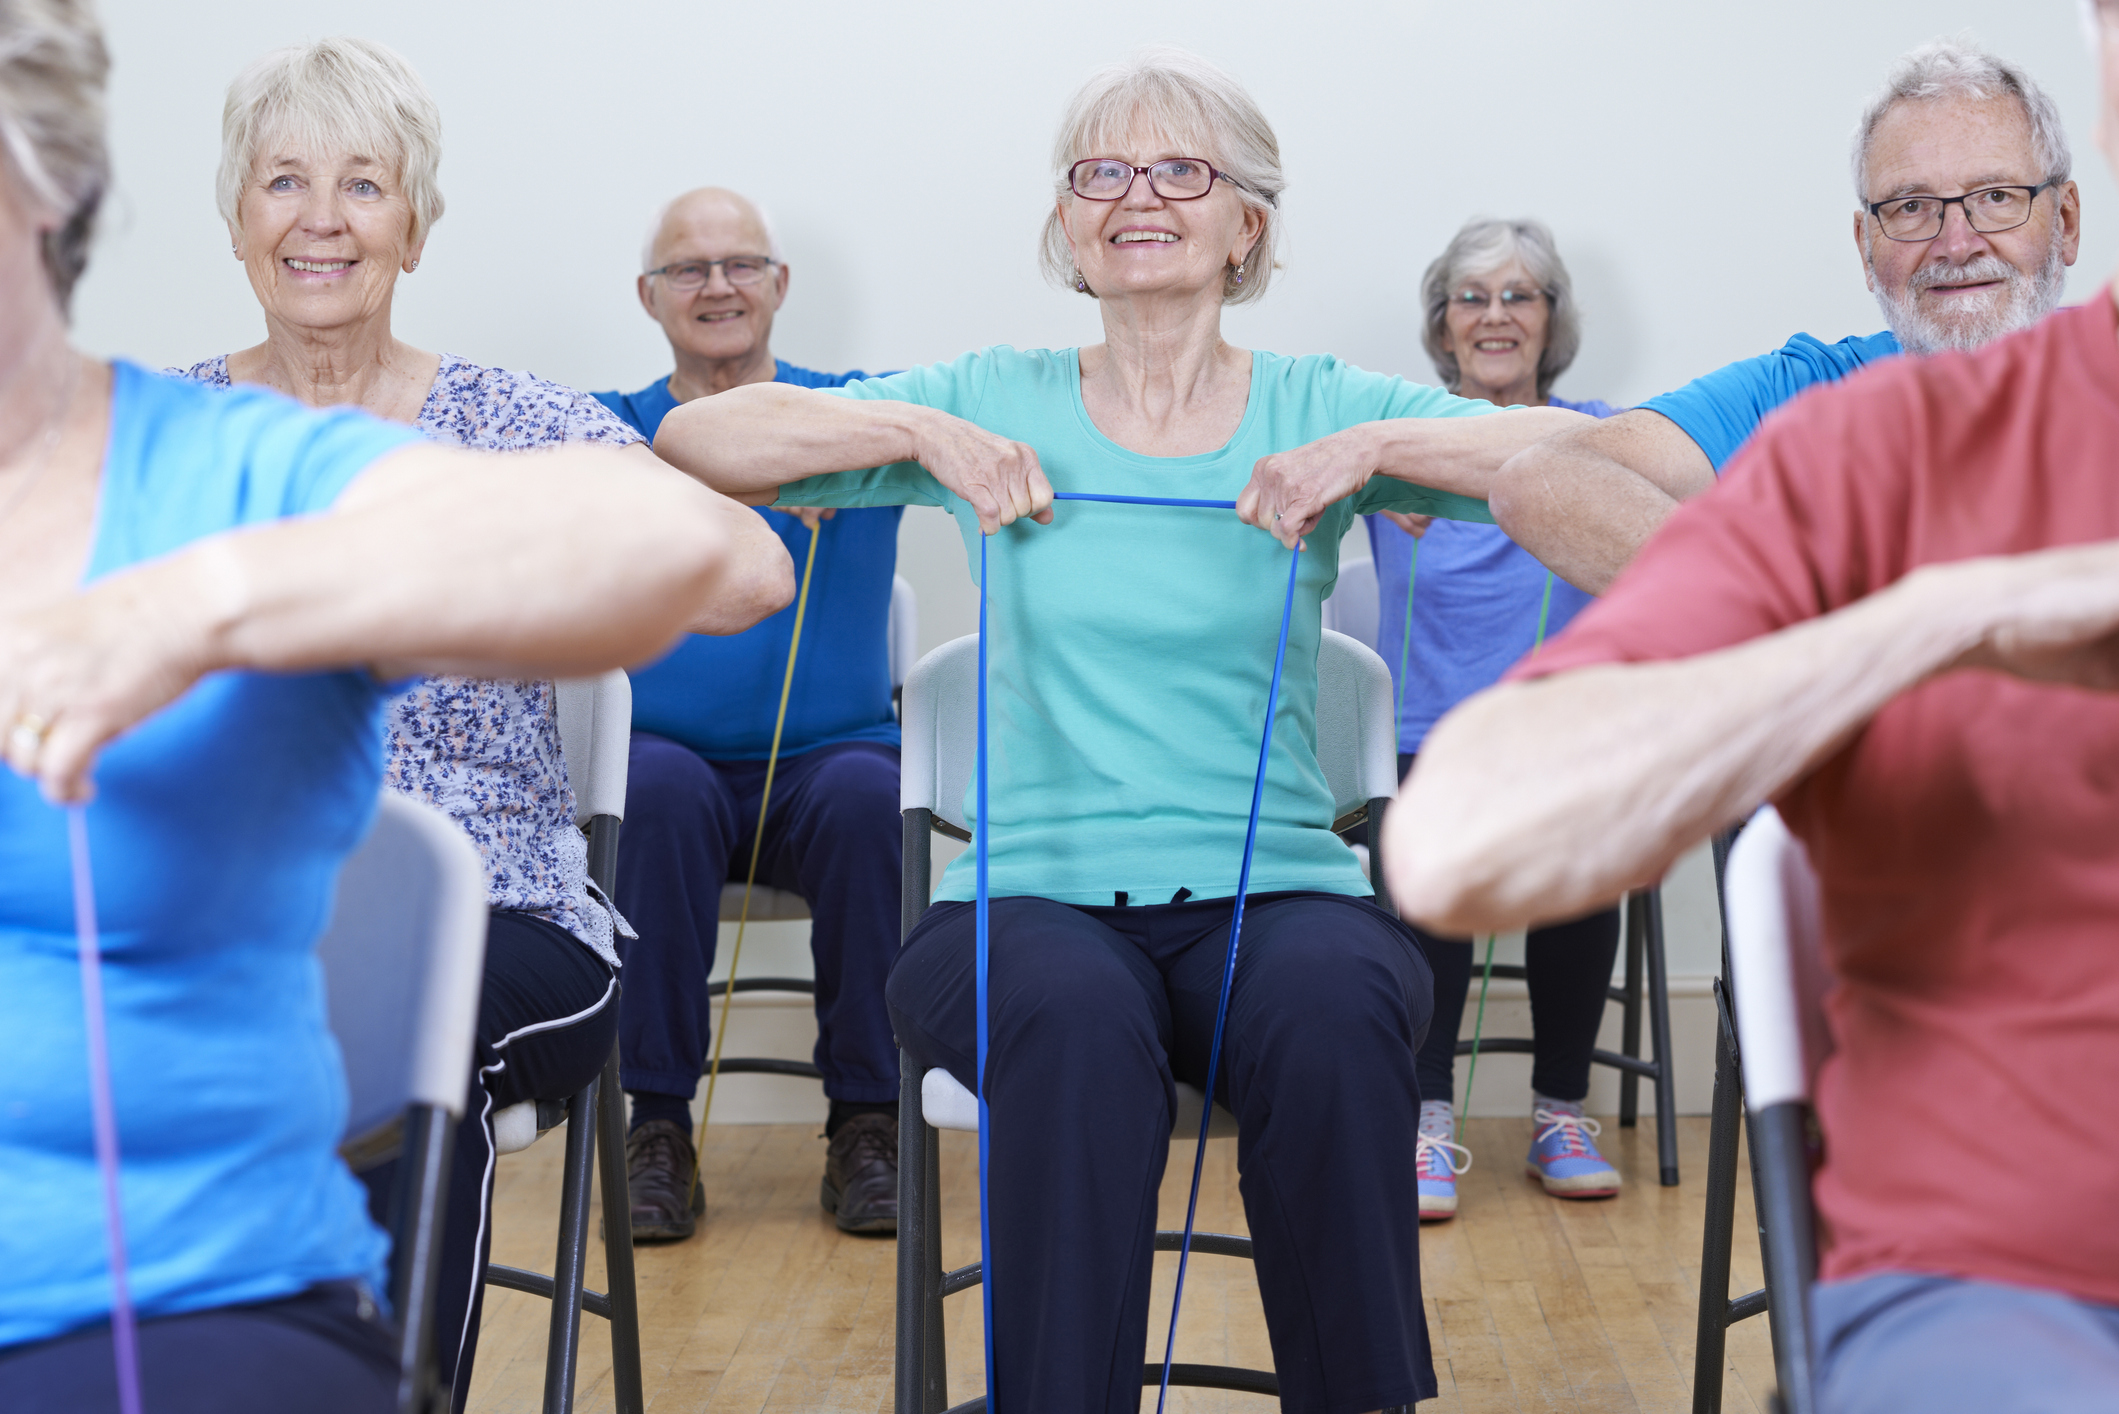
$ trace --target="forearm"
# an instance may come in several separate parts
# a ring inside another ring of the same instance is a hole
[[[201,641],[209,666],[297,670],[361,663],[385,665],[387,671],[543,677],[595,672],[653,657],[712,602],[753,599],[775,556],[785,572],[786,552],[768,531],[759,543],[731,529],[755,514],[716,501],[695,484],[606,449],[572,447],[502,459],[424,448],[397,453],[363,474],[331,513],[213,537],[142,571],[179,578],[201,607]]]
[[[1558,408],[1514,408],[1477,417],[1395,419],[1364,424],[1352,430],[1373,440],[1374,472],[1439,490],[1485,500],[1495,474],[1508,459],[1541,440],[1590,421],[1585,414]]]
[[[844,398],[776,383],[747,385],[681,405],[666,416],[655,439],[655,452],[663,460],[725,495],[750,505],[771,505],[783,485],[812,476],[918,459],[920,425],[937,414],[926,408],[896,400]]]
[[[1507,461],[1494,477],[1488,503],[1497,524],[1511,539],[1557,575],[1589,593],[1601,595],[1680,504],[1676,498],[1619,463],[1606,458],[1554,459],[1534,448]]]
[[[1683,850],[1777,794],[1831,756],[1891,698],[1962,659],[1981,634],[1965,574],[1920,572],[1843,610],[1727,650],[1676,662],[1589,668],[1491,690],[1463,704],[1433,729],[1387,826],[1385,855],[1392,891],[1409,916],[1444,933],[1490,932],[1580,912],[1661,877]]]

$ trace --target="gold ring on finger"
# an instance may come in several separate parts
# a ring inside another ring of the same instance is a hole
[[[25,713],[20,715],[10,732],[8,740],[10,753],[33,758],[40,750],[51,726],[45,718],[33,713]]]

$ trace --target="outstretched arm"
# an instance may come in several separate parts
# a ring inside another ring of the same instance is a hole
[[[1517,543],[1561,577],[1591,593],[1601,594],[1680,503],[1710,488],[1716,479],[1712,462],[1689,435],[1661,413],[1636,408],[1601,421],[1588,419],[1511,456],[1493,477],[1488,501],[1498,524]]]
[[[1051,489],[1032,449],[936,409],[893,399],[848,398],[777,383],[747,385],[681,405],[666,415],[655,441],[656,455],[725,495],[750,505],[773,505],[782,487],[807,477],[915,461],[972,506],[987,534],[1024,516],[1043,524],[1051,521]]]
[[[112,575],[39,609],[0,618],[0,723],[33,723],[38,732],[10,731],[3,744],[10,767],[39,779],[52,799],[80,799],[94,754],[113,737],[180,695],[202,675],[226,669],[300,671],[368,664],[390,678],[421,671],[541,678],[589,673],[652,657],[720,598],[742,598],[747,612],[791,596],[793,570],[777,537],[741,540],[709,492],[634,455],[584,444],[504,457],[419,444],[389,453],[358,475],[329,512],[223,533]]]
[[[2119,542],[1926,567],[1846,608],[1729,649],[1671,662],[1590,667],[1496,688],[1468,700],[1433,729],[1386,825],[1383,853],[1391,891],[1408,916],[1445,934],[1496,931],[1579,912],[1661,877],[1683,851],[1819,767],[1896,695],[1943,671],[1984,669],[2109,691],[2119,689]]]
[[[1494,473],[1511,457],[1539,441],[1593,420],[1583,414],[1560,408],[1513,408],[1477,417],[1399,418],[1360,424],[1299,447],[1260,459],[1236,506],[1241,520],[1271,531],[1288,546],[1314,529],[1328,506],[1359,491],[1376,474],[1480,500],[1487,499]]]

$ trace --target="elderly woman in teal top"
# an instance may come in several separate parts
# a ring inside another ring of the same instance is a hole
[[[1243,1186],[1284,1409],[1351,1412],[1406,1405],[1436,1392],[1419,1295],[1412,1170],[1418,1102],[1412,1062],[1431,1010],[1429,971],[1409,930],[1376,906],[1354,856],[1330,831],[1331,804],[1313,751],[1320,602],[1336,578],[1336,546],[1355,513],[1383,508],[1484,520],[1483,479],[1505,456],[1578,416],[1555,408],[1505,412],[1318,356],[1294,358],[1230,347],[1219,332],[1222,306],[1257,298],[1271,280],[1282,177],[1273,129],[1234,79],[1189,53],[1156,50],[1095,75],[1074,100],[1055,147],[1056,196],[1044,243],[1047,271],[1100,303],[1106,342],[1072,351],[991,350],[825,393],[758,384],[685,405],[664,420],[657,452],[737,498],[784,506],[939,504],[958,518],[968,548],[997,533],[990,557],[993,956],[988,1066],[997,1392],[1003,1410],[1138,1408],[1157,1196],[1171,1129],[1172,1079],[1203,1083],[1290,552],[1306,536],[1218,1098],[1240,1119]],[[974,1081],[973,886],[968,855],[954,866],[900,955],[888,991],[897,1033],[913,1061]],[[1240,511],[1052,502],[1059,490],[1237,501]]]
[[[115,1409],[111,1265],[92,1130],[87,1045],[64,804],[86,802],[130,1273],[146,1407],[160,1414],[380,1414],[397,1406],[393,1344],[369,1290],[388,1246],[338,1153],[347,1097],[314,952],[342,861],[367,829],[384,776],[382,728],[390,681],[428,671],[582,674],[646,656],[743,597],[761,570],[783,596],[793,588],[785,552],[748,553],[749,512],[639,455],[576,445],[516,460],[432,444],[413,430],[348,409],[320,412],[258,388],[215,389],[85,357],[69,346],[64,314],[109,176],[101,117],[106,51],[84,0],[0,1],[0,532],[0,862],[0,1407],[88,1414]]]

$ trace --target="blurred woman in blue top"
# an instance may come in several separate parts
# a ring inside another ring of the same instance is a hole
[[[1170,1146],[1174,1079],[1203,1084],[1291,545],[1306,535],[1219,1092],[1242,1125],[1242,1180],[1284,1409],[1350,1411],[1409,1405],[1436,1392],[1418,1285],[1417,1222],[1405,1192],[1418,1110],[1412,1058],[1431,1011],[1428,968],[1410,931],[1377,906],[1350,850],[1331,832],[1332,804],[1314,753],[1320,606],[1336,575],[1336,545],[1357,511],[1391,509],[1484,519],[1484,478],[1513,447],[1578,417],[1553,408],[1505,412],[1318,356],[1294,358],[1233,347],[1221,337],[1222,307],[1256,299],[1271,280],[1283,178],[1273,129],[1236,80],[1189,52],[1155,49],[1096,74],[1075,98],[1056,141],[1044,263],[1057,282],[1098,301],[1104,342],[1060,351],[1001,348],[824,393],[761,383],[683,405],[665,418],[657,452],[741,500],[783,505],[939,504],[956,516],[975,567],[980,534],[994,534],[987,597],[992,713],[991,1209],[995,1377],[1002,1409],[1138,1410],[1158,1185]],[[973,883],[967,857],[954,865],[900,954],[887,990],[897,1034],[915,1064],[974,1082]],[[1053,490],[1238,501],[1240,512],[1073,502],[1054,506]]]
[[[359,1186],[336,1156],[346,1097],[313,952],[342,859],[365,832],[382,779],[384,682],[426,670],[584,673],[651,654],[751,575],[729,525],[756,517],[642,458],[572,447],[525,465],[427,444],[417,433],[355,412],[317,413],[262,389],[219,391],[84,357],[68,346],[63,309],[84,262],[108,171],[103,135],[104,44],[82,0],[0,0],[0,651],[0,913],[0,1403],[14,1409],[114,1410],[110,1272],[91,1122],[63,803],[89,800],[125,1219],[148,1408],[165,1411],[378,1411],[394,1407],[395,1358],[369,1290],[386,1253]]]
[[[1550,573],[1494,525],[1465,524],[1387,512],[1367,519],[1380,596],[1377,645],[1392,667],[1396,689],[1401,778],[1409,768],[1429,728],[1456,703],[1493,683],[1537,642],[1559,631],[1592,597]],[[1476,219],[1467,223],[1425,273],[1423,342],[1446,388],[1498,406],[1557,406],[1605,418],[1616,410],[1601,402],[1573,403],[1551,396],[1551,386],[1575,359],[1581,332],[1571,281],[1548,228],[1535,220]],[[1597,1123],[1583,1114],[1592,1053],[1617,948],[1620,915],[1611,908],[1574,921],[1531,930],[1525,944],[1535,1044],[1532,1078],[1534,1139],[1526,1165],[1551,1194],[1571,1198],[1605,1197],[1617,1192],[1621,1177],[1594,1148]],[[1453,1053],[1472,971],[1472,942],[1421,933],[1436,974],[1436,1020],[1420,1052],[1419,1203],[1423,1220],[1446,1220],[1456,1212],[1455,1178],[1472,1156],[1454,1140]]]

